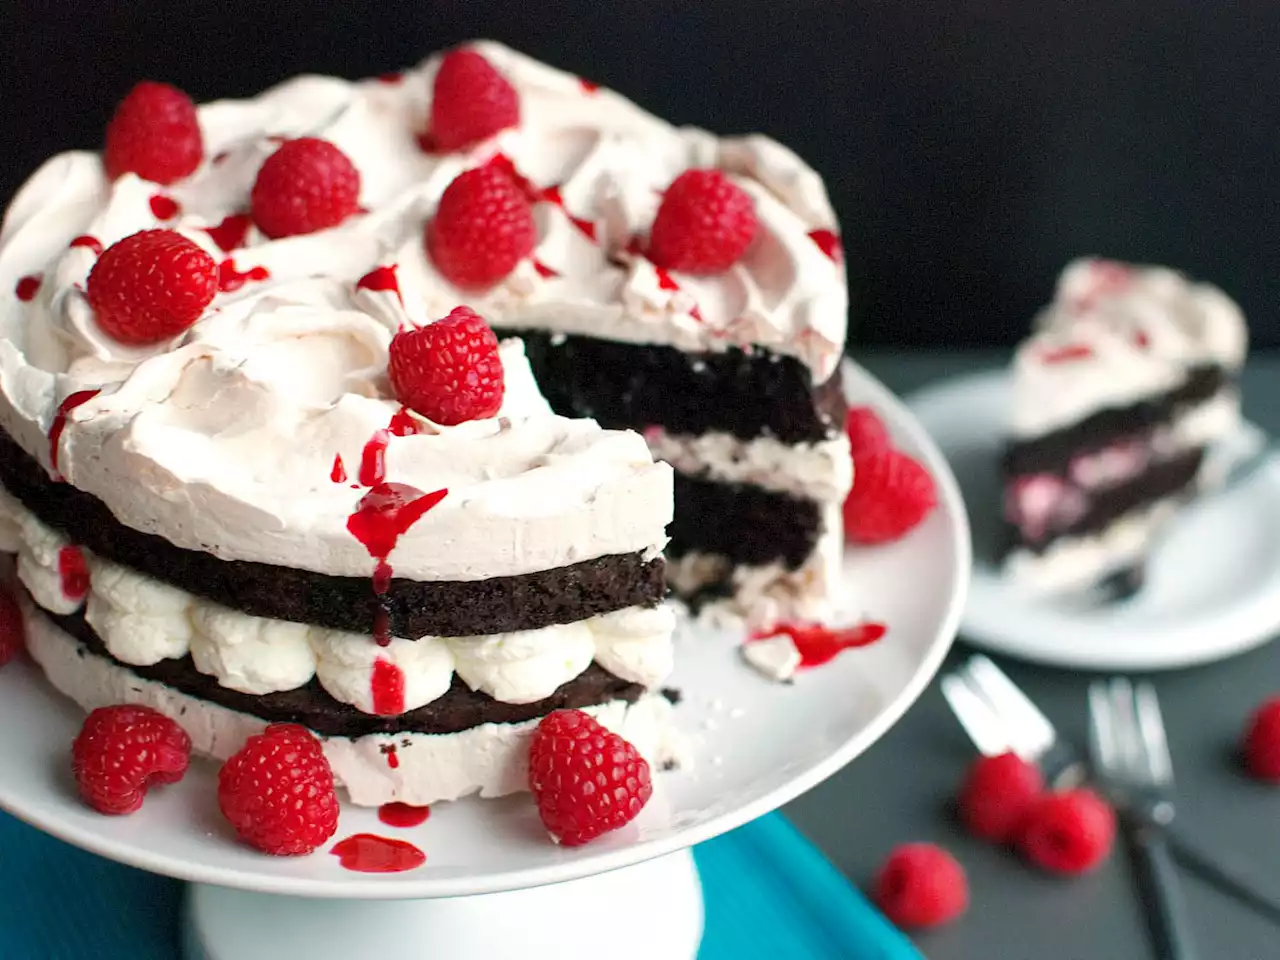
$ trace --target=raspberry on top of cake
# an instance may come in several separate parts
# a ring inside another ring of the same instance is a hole
[[[1047,590],[1073,589],[1140,567],[1150,535],[1177,507],[1217,480],[1207,449],[1240,428],[1240,401],[1236,381],[1246,352],[1247,332],[1241,310],[1220,290],[1164,267],[1131,265],[1087,258],[1070,263],[1061,276],[1054,301],[1035,320],[1036,331],[1015,354],[1008,438],[1002,464],[1005,486],[1004,511],[1012,544],[1007,562],[1012,575]]]

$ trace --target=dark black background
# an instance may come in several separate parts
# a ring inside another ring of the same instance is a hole
[[[929,0],[810,2],[639,0],[253,3],[237,0],[123,4],[24,0],[7,6],[0,32],[0,193],[7,197],[43,157],[70,146],[96,146],[113,103],[141,76],[169,80],[199,99],[247,94],[304,69],[359,77],[417,61],[428,51],[476,36],[499,38],[542,59],[611,85],[673,121],[729,132],[763,130],[793,147],[824,173],[842,220],[855,298],[856,343],[899,344],[1009,343],[1021,334],[1064,260],[1085,253],[1167,262],[1219,283],[1243,303],[1258,341],[1280,345],[1277,149],[1280,142],[1280,1],[1052,0]]]

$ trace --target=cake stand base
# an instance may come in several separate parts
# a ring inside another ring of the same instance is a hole
[[[555,885],[472,897],[422,900],[324,900],[262,894],[194,883],[187,890],[183,931],[185,960],[280,960],[302,956],[310,960],[458,960],[519,956],[524,960],[571,960],[580,944],[583,956],[597,956],[603,948],[613,960],[694,959],[704,927],[701,888],[691,852],[686,850],[612,872]],[[629,917],[620,935],[618,921]]]

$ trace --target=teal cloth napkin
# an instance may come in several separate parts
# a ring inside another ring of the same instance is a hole
[[[769,815],[695,849],[706,901],[707,929],[699,960],[749,960],[754,957],[826,960],[922,960],[909,941],[887,922],[820,853],[779,814]],[[0,812],[0,960],[176,960],[179,956],[179,913],[182,884],[97,857],[62,843]]]

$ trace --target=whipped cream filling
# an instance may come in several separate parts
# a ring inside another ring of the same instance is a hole
[[[166,189],[129,175],[108,182],[98,154],[71,151],[51,159],[20,189],[0,230],[0,426],[52,470],[105,501],[123,523],[194,550],[339,575],[369,575],[373,561],[345,528],[364,491],[329,479],[339,458],[353,480],[368,445],[397,412],[385,380],[387,344],[401,324],[428,322],[467,302],[493,322],[701,350],[760,346],[802,359],[820,382],[834,371],[844,344],[846,295],[843,269],[823,249],[836,224],[818,176],[785,148],[761,136],[719,139],[703,131],[674,128],[608,90],[597,90],[495,43],[476,46],[514,84],[521,97],[522,125],[462,153],[429,155],[415,142],[428,114],[438,55],[389,82],[300,76],[249,100],[213,102],[198,108],[207,158],[191,177]],[[548,416],[516,347],[503,352],[510,394],[498,418],[389,438],[384,479],[450,495],[402,536],[390,560],[398,575],[419,579],[477,579],[530,572],[662,544],[670,512],[670,478],[634,436]],[[83,290],[96,253],[81,236],[106,246],[140,229],[161,225],[180,231],[221,261],[222,291],[195,327],[168,343],[133,348],[114,342],[97,327]],[[479,297],[460,293],[436,273],[423,249],[422,232],[442,191],[456,175],[501,153],[540,190],[537,250],[506,279]],[[715,278],[666,275],[627,248],[647,232],[666,184],[688,166],[720,165],[755,198],[761,238],[739,264]],[[244,213],[257,170],[280,138],[306,134],[328,138],[347,154],[362,174],[362,213],[327,231],[271,241],[250,225],[235,250],[223,251],[228,218]],[[90,389],[101,392],[69,413],[56,452],[47,439],[65,400]],[[364,290],[357,281],[376,267],[394,267],[399,292]],[[176,201],[178,213],[162,221],[151,203],[157,195]],[[29,301],[13,294],[22,278],[39,278]]]
[[[670,434],[658,426],[645,430],[644,436],[655,458],[666,462],[679,472],[733,484],[749,484],[795,497],[824,501],[844,501],[852,484],[854,469],[848,437],[843,433],[829,440],[811,443],[785,444],[772,437],[762,437],[746,440],[721,432],[710,432],[699,435]]]
[[[1018,348],[1014,361],[1014,397],[1010,409],[1010,431],[1015,437],[1029,438],[1070,425],[1102,409],[1128,406],[1182,385],[1190,369],[1210,364],[1234,371],[1243,363],[1248,339],[1244,319],[1237,305],[1215,286],[1193,282],[1169,268],[1134,266],[1090,258],[1070,263],[1060,278],[1054,302],[1035,319],[1036,332]]]
[[[352,803],[363,807],[396,801],[421,806],[474,794],[495,797],[528,790],[527,756],[537,720],[518,724],[485,724],[454,734],[418,734],[372,735],[360,738],[320,738],[337,783],[345,788]],[[166,685],[139,677],[127,668],[87,652],[71,637],[56,626],[22,596],[27,647],[54,687],[86,710],[124,703],[147,705],[173,718],[190,734],[195,752],[223,761],[238,750],[249,736],[262,732],[264,721],[179,692]],[[650,695],[631,705],[619,700],[583,709],[605,726],[625,737],[657,769],[681,759],[688,749],[674,727],[671,704],[660,695]]]
[[[394,639],[384,648],[370,637],[244,614],[195,596],[80,550],[87,576],[83,591],[68,592],[68,580],[61,568],[63,549],[78,550],[0,489],[0,543],[18,553],[18,576],[41,608],[67,615],[85,604],[85,617],[115,659],[139,667],[190,654],[197,669],[227,688],[254,695],[297,689],[316,677],[324,689],[337,700],[369,714],[401,714],[435,701],[449,689],[455,672],[472,688],[509,704],[540,701],[583,672],[594,660],[619,678],[653,688],[668,676],[673,665],[674,612],[668,607],[632,607],[572,623],[481,637]],[[397,670],[402,690],[393,710],[378,698],[375,677],[388,664]]]
[[[845,608],[854,600],[841,576],[843,557],[842,503],[826,504],[822,512],[822,527],[812,552],[797,569],[789,569],[781,563],[762,565],[736,564],[723,555],[693,551],[667,561],[667,580],[677,596],[694,597],[707,587],[728,582],[734,591],[731,597],[714,599],[699,605],[699,616],[716,625],[736,629],[744,624],[751,629],[768,629],[783,621],[830,622],[839,604]]]

